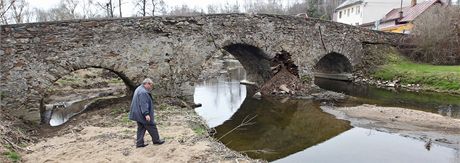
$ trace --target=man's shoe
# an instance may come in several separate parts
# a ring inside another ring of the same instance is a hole
[[[166,141],[162,140],[160,140],[156,142],[153,142],[153,144],[158,145],[160,145],[164,143]]]
[[[136,148],[141,148],[149,145],[147,144],[143,144],[141,145],[136,145]]]

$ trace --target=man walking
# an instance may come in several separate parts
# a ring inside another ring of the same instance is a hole
[[[137,134],[136,147],[144,147],[149,144],[144,144],[144,138],[146,129],[152,138],[153,144],[163,144],[165,141],[160,139],[154,118],[154,110],[153,99],[150,92],[153,88],[153,82],[150,78],[146,78],[142,83],[142,85],[138,86],[134,92],[133,97],[130,108],[129,119],[137,122]]]

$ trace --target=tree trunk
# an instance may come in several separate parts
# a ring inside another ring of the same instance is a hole
[[[143,4],[142,11],[143,9],[142,14],[145,18],[146,14],[146,0],[143,0],[143,3],[142,6]]]
[[[119,0],[119,17],[122,17],[122,13],[121,4],[121,0]]]

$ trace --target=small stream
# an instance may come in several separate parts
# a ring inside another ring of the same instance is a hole
[[[446,163],[460,162],[460,151],[453,149],[433,144],[430,150],[426,150],[424,141],[396,134],[350,126],[350,122],[337,119],[333,116],[322,111],[318,101],[301,99],[277,98],[264,98],[260,100],[245,96],[245,87],[238,84],[238,80],[230,79],[214,79],[197,85],[195,89],[195,103],[204,104],[195,111],[205,119],[210,127],[214,127],[217,131],[214,137],[222,142],[232,149],[248,155],[253,158],[277,162],[429,162]],[[318,80],[316,84],[323,88],[348,94],[356,97],[339,104],[345,106],[353,106],[363,104],[373,104],[381,106],[388,106],[401,107],[431,112],[459,119],[460,111],[460,97],[442,94],[430,93],[419,93],[400,91],[394,91],[365,86],[359,86],[351,83],[326,80]]]
[[[66,99],[73,99],[70,101],[64,101],[56,102],[49,104],[45,104],[46,109],[45,113],[45,121],[51,126],[59,126],[69,121],[73,117],[77,115],[86,111],[89,107],[97,102],[97,101],[113,99],[119,98],[125,95],[113,95],[112,89],[109,91],[102,91],[98,93],[88,93],[88,95],[74,95],[67,97],[60,97]]]

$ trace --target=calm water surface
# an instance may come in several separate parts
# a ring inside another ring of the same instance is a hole
[[[431,150],[424,149],[425,142],[395,134],[360,128],[350,126],[349,122],[337,119],[333,116],[322,111],[319,107],[319,102],[311,100],[298,100],[286,98],[266,98],[259,100],[246,96],[245,86],[238,84],[238,80],[225,79],[227,80],[216,79],[198,84],[195,90],[195,102],[203,105],[195,111],[207,120],[209,126],[214,128],[218,131],[214,136],[232,149],[244,153],[253,158],[258,158],[278,162],[446,162],[451,163],[460,161],[460,151],[433,144]],[[379,89],[369,88],[365,91],[347,86],[341,86],[353,92],[340,91],[359,97],[342,105],[357,105],[363,103],[375,104],[385,106],[396,106],[427,111],[458,118],[458,103],[455,96],[443,96],[434,100],[424,100],[433,99],[439,95],[414,94],[395,92]],[[334,83],[335,86],[341,83]]]

